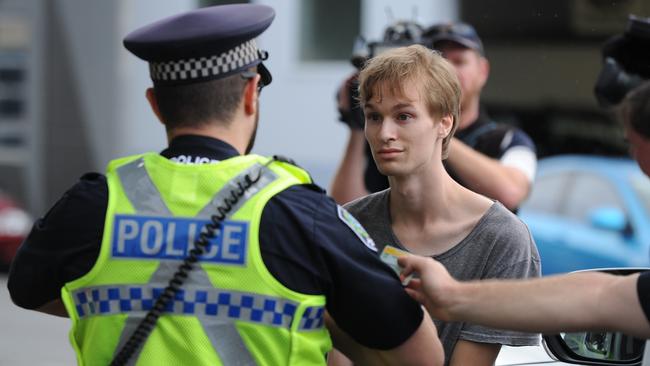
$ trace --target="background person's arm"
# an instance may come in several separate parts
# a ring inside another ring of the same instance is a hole
[[[528,195],[531,184],[530,180],[523,171],[517,168],[503,164],[498,160],[489,157],[473,149],[454,137],[450,142],[447,163],[470,190],[499,201],[510,210],[517,208]]]
[[[421,302],[434,317],[450,321],[467,321],[491,327],[531,332],[554,333],[562,331],[613,330],[645,338],[650,338],[650,325],[641,307],[637,293],[637,282],[639,275],[619,276],[596,272],[580,273],[527,280],[492,280],[465,282],[455,281],[441,264],[429,258],[407,256],[400,259],[400,263],[406,268],[404,273],[419,272],[422,279],[411,281],[407,290],[412,297]]]
[[[366,142],[363,129],[365,121],[361,110],[358,104],[356,91],[358,74],[354,73],[341,84],[337,93],[337,108],[340,115],[339,119],[346,124],[349,129],[350,133],[347,146],[345,151],[330,187],[330,195],[341,205],[368,194],[365,184],[364,177],[364,173],[367,162],[365,151]]]
[[[330,188],[330,195],[334,198],[337,203],[342,204],[352,201],[369,193],[366,189],[364,179],[364,170],[367,162],[364,149],[366,142],[363,130],[355,129],[351,129],[347,146]]]

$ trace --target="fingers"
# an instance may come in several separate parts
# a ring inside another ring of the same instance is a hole
[[[405,290],[409,296],[419,303],[422,304],[424,301],[423,295],[419,292],[415,290],[409,288],[405,288]]]
[[[413,279],[408,283],[407,287],[414,290],[419,291],[420,291],[421,287],[422,287],[422,283],[420,279]]]
[[[398,258],[398,264],[404,269],[401,273],[407,276],[413,272],[422,273],[427,271],[430,264],[431,258],[414,255],[410,254],[407,254]]]
[[[351,109],[350,100],[350,90],[354,82],[355,82],[359,74],[355,73],[350,76],[341,84],[337,93],[338,108],[344,111],[348,111]]]

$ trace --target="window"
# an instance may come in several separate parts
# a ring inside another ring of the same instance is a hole
[[[300,4],[300,56],[302,60],[310,61],[333,60],[345,60],[350,59],[354,42],[360,31],[360,0],[302,0]]]
[[[624,205],[615,188],[611,183],[600,177],[593,174],[583,173],[577,175],[570,195],[567,196],[566,215],[570,218],[585,222],[589,220],[588,216],[592,210],[602,207],[618,208],[624,212],[626,212]]]
[[[566,172],[548,174],[537,178],[532,189],[531,195],[522,208],[521,210],[530,209],[536,212],[549,213],[559,213],[562,209],[562,205],[566,199],[565,195],[568,190],[568,186],[570,183],[571,174]]]
[[[640,201],[644,207],[647,213],[650,214],[650,181],[646,175],[639,174],[631,177],[631,184],[634,190],[637,194],[640,199]]]
[[[243,0],[199,0],[198,3],[198,7],[204,7],[220,5],[233,4],[244,3],[248,3],[251,1]]]

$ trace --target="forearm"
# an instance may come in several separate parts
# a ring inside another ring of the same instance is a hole
[[[516,168],[502,165],[498,160],[489,157],[475,150],[456,139],[451,139],[449,156],[447,162],[452,169],[469,189],[493,199],[497,200],[510,209],[516,208],[527,197],[530,186],[529,180],[522,171]]]
[[[34,310],[44,313],[61,317],[69,317],[69,316],[61,299],[56,299]]]
[[[622,324],[617,319],[617,325],[610,321],[614,317],[619,318],[629,311],[629,302],[618,303],[619,296],[611,291],[616,288],[615,282],[621,278],[601,273],[581,273],[569,275],[548,277],[526,281],[487,281],[460,283],[450,293],[449,314],[452,319],[471,322],[497,328],[503,328],[530,332],[553,333],[561,331],[596,330],[614,327],[621,328]],[[640,320],[646,329],[650,329],[645,318],[637,314],[628,321],[625,331],[637,331],[642,329],[634,329],[634,319]]]
[[[362,130],[351,129],[347,146],[344,155],[338,168],[330,188],[330,194],[338,204],[343,204],[368,194],[365,185],[363,176],[366,163],[366,159],[364,151],[366,141]]]

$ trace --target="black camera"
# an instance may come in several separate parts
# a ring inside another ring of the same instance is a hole
[[[356,40],[352,53],[351,62],[357,69],[361,69],[367,60],[387,50],[398,47],[408,46],[414,44],[419,44],[426,45],[425,41],[423,37],[424,28],[416,22],[410,21],[399,21],[385,28],[383,39],[379,41],[366,42],[364,38],[360,36]]]
[[[367,42],[363,37],[359,36],[355,42],[350,62],[360,71],[367,61],[377,55],[389,49],[417,44],[427,45],[423,36],[423,27],[417,23],[412,21],[399,21],[385,28],[383,37],[381,41],[377,41]],[[359,104],[358,83],[355,76],[347,81],[349,110],[339,110],[339,120],[345,123],[352,128],[357,129],[363,129],[364,125],[364,115]]]
[[[641,18],[630,14],[624,33],[610,38],[602,47],[603,66],[596,82],[594,91],[599,104],[603,107],[609,107],[619,104],[628,92],[638,86],[645,80],[650,78],[650,18]]]

